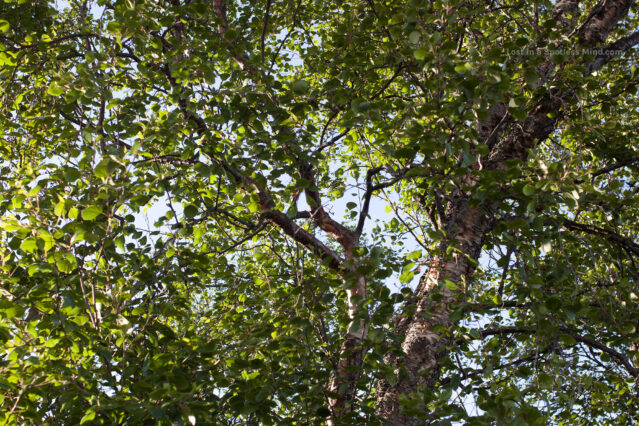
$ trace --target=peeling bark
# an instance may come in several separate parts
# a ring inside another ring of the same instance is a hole
[[[363,351],[362,342],[366,335],[366,323],[364,319],[357,319],[357,311],[366,297],[366,280],[364,276],[355,276],[355,286],[347,289],[348,303],[348,313],[351,320],[348,330],[340,347],[338,364],[328,388],[330,392],[336,396],[329,398],[328,402],[332,417],[328,422],[329,426],[336,425],[342,417],[350,411],[354,401],[355,391],[355,383],[360,373],[359,368],[362,363]],[[352,231],[333,219],[323,208],[320,196],[316,189],[317,185],[313,165],[307,162],[299,160],[299,175],[310,182],[310,187],[305,189],[305,195],[311,211],[310,216],[321,229],[339,243],[343,249],[347,260],[356,262],[355,251],[359,243],[359,234]]]
[[[448,279],[458,287],[470,280],[486,236],[493,224],[493,206],[485,203],[476,208],[470,208],[468,194],[459,193],[447,196],[450,206],[442,225],[448,232],[449,238],[440,248],[444,254],[451,245],[455,248],[450,255],[441,255],[434,257],[413,296],[414,301],[405,315],[399,318],[396,324],[396,333],[404,339],[401,345],[403,356],[388,354],[385,362],[395,368],[398,379],[394,384],[382,380],[378,387],[378,401],[377,414],[390,425],[421,425],[425,421],[401,413],[400,396],[419,400],[424,390],[434,386],[439,376],[439,360],[447,354],[447,347],[451,342],[448,336],[439,330],[451,327],[450,307],[458,298],[459,293],[445,285]],[[555,130],[563,104],[572,97],[571,93],[548,93],[530,110],[524,122],[516,122],[508,115],[504,104],[491,106],[488,121],[479,124],[480,140],[490,147],[490,154],[480,161],[485,169],[502,169],[507,160],[518,159],[525,161],[533,148]],[[340,358],[329,388],[333,395],[328,401],[332,416],[329,425],[339,424],[340,418],[350,411],[355,399],[355,386],[362,360],[362,341],[366,335],[366,321],[357,318],[357,311],[366,296],[366,279],[358,276],[354,287],[348,290],[348,306],[351,323],[340,348]],[[573,29],[579,13],[580,0],[560,0],[556,4],[552,14],[569,38],[574,34],[580,48],[597,47],[604,42],[620,20],[627,15],[633,0],[603,0],[577,29]],[[354,232],[333,220],[323,208],[316,187],[312,165],[300,162],[299,175],[312,183],[305,191],[311,210],[310,216],[321,229],[341,244],[346,259],[353,259],[353,254],[358,245],[361,226]],[[279,226],[287,235],[329,261],[333,268],[343,267],[338,256],[311,235],[298,227],[282,213],[273,211],[273,206],[263,201],[259,186],[244,176],[236,176],[240,181],[258,188],[264,218]],[[219,20],[218,31],[222,36],[229,30],[225,0],[215,0],[213,4],[215,14]],[[552,80],[555,68],[548,60],[540,70],[540,87]],[[233,58],[249,75],[256,71],[247,66],[246,56],[242,53],[233,53]],[[623,40],[623,48],[627,49],[637,41],[633,39]],[[439,300],[429,297],[435,292],[439,293]],[[599,66],[611,59],[606,56]],[[472,188],[475,182],[464,182]],[[228,47],[233,50],[232,41]]]
[[[386,356],[386,362],[395,368],[397,382],[392,384],[385,380],[380,381],[377,391],[378,395],[377,414],[389,425],[418,425],[427,421],[427,412],[423,406],[424,417],[418,418],[401,413],[401,399],[422,400],[423,391],[434,386],[439,377],[439,360],[447,354],[447,345],[451,342],[446,333],[434,331],[449,328],[451,324],[449,307],[457,300],[457,294],[445,285],[445,280],[449,280],[457,286],[470,279],[474,269],[474,262],[478,259],[484,240],[492,225],[492,207],[486,203],[475,209],[468,207],[468,196],[458,195],[443,227],[454,230],[453,238],[443,245],[443,254],[448,245],[453,244],[458,249],[449,257],[440,255],[431,260],[428,270],[414,294],[413,313],[400,317],[396,325],[396,333],[403,338],[402,349],[403,357],[392,353]],[[491,108],[488,124],[479,127],[480,141],[490,141],[491,152],[482,162],[485,169],[502,169],[506,167],[506,161],[515,159],[526,160],[530,151],[549,136],[556,128],[564,103],[572,97],[571,92],[553,93],[549,91],[529,112],[523,122],[502,122],[505,115],[500,108]],[[619,20],[626,16],[633,0],[608,0],[598,6],[579,29],[580,47],[595,47],[604,42]],[[578,1],[566,0],[557,3],[553,15],[565,29],[574,26],[574,18],[566,19],[578,12]],[[546,74],[542,74],[542,85],[552,79],[552,68]],[[430,295],[436,291],[441,298],[434,302]]]
[[[359,276],[354,287],[347,290],[350,322],[349,328],[340,347],[339,359],[335,374],[329,386],[329,391],[338,395],[334,398],[329,398],[329,407],[333,417],[328,421],[329,426],[337,425],[340,418],[345,414],[349,412],[355,395],[355,383],[360,374],[359,369],[362,362],[363,353],[362,342],[366,337],[366,323],[364,319],[356,320],[356,312],[366,296],[366,277]]]
[[[483,244],[483,240],[491,225],[490,213],[480,208],[476,209],[470,208],[466,201],[462,201],[451,215],[455,218],[452,227],[454,231],[454,238],[442,247],[444,251],[447,246],[454,244],[457,249],[451,256],[438,256],[431,260],[428,271],[423,277],[415,293],[414,314],[400,318],[396,325],[396,333],[405,337],[401,347],[405,355],[402,359],[390,353],[386,358],[387,363],[394,366],[399,379],[394,386],[383,380],[378,389],[378,415],[385,419],[389,425],[416,425],[424,422],[421,420],[402,414],[398,395],[421,400],[420,394],[425,389],[433,386],[439,376],[438,360],[446,354],[446,347],[450,342],[448,337],[432,330],[438,325],[447,328],[451,325],[449,307],[456,300],[456,294],[444,283],[446,279],[457,284],[470,279],[475,265],[470,259],[477,259]],[[435,289],[442,298],[436,302],[432,301],[429,296]]]
[[[607,0],[599,4],[593,11],[584,24],[580,36],[581,43],[587,46],[596,46],[604,42],[619,20],[623,18],[627,15],[631,5],[634,3],[634,0],[619,0],[615,1]]]

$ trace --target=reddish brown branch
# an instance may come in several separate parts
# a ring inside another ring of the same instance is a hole
[[[298,225],[291,219],[281,212],[276,210],[270,210],[262,213],[263,217],[280,228],[287,235],[322,258],[328,260],[328,266],[335,270],[342,270],[343,260],[338,256],[322,242]]]
[[[333,219],[324,209],[317,188],[317,184],[312,164],[304,161],[300,160],[299,171],[301,177],[309,182],[309,186],[305,189],[305,193],[311,212],[311,217],[322,230],[332,236],[343,248],[347,257],[351,257],[358,244],[356,234]]]

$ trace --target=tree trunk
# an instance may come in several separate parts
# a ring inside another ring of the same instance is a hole
[[[335,374],[329,386],[329,391],[338,395],[329,399],[329,406],[332,416],[327,425],[332,426],[339,424],[339,419],[351,410],[350,404],[354,401],[355,391],[355,383],[359,375],[363,353],[362,342],[366,335],[366,323],[364,319],[356,319],[356,313],[361,303],[366,297],[366,279],[362,276],[358,276],[354,287],[347,290],[350,322],[348,330],[340,347],[339,358]]]
[[[471,209],[468,205],[468,197],[462,194],[454,203],[453,207],[447,216],[449,222],[442,224],[454,237],[442,246],[442,254],[452,244],[457,248],[450,256],[440,255],[431,260],[428,271],[423,277],[414,295],[414,312],[400,318],[396,326],[396,333],[403,337],[402,356],[387,354],[386,363],[395,367],[397,381],[392,384],[386,380],[381,380],[377,390],[378,398],[377,414],[390,425],[412,425],[423,424],[426,419],[423,414],[418,418],[402,413],[400,401],[405,398],[415,401],[421,401],[424,389],[433,387],[440,373],[439,358],[446,356],[447,336],[439,330],[451,327],[449,307],[456,299],[456,293],[444,284],[447,279],[457,286],[470,279],[481,250],[485,236],[490,230],[493,218],[492,207],[485,203],[477,209]],[[546,139],[555,129],[564,106],[573,95],[570,91],[554,94],[549,91],[535,106],[530,109],[525,120],[502,126],[499,117],[491,117],[488,123],[496,123],[492,131],[479,129],[487,142],[495,141],[488,156],[481,161],[485,169],[503,169],[507,160],[518,159],[525,161],[530,150]],[[578,44],[581,48],[601,46],[620,19],[626,16],[633,0],[609,0],[595,8],[590,19],[581,26]],[[557,1],[553,15],[559,24],[571,29],[575,20],[568,17],[577,14],[579,1]],[[552,72],[543,73],[539,86],[550,81]],[[434,302],[429,296],[435,290],[442,297]],[[467,182],[468,186],[473,186],[473,182]],[[587,66],[590,73],[593,67]]]
[[[490,227],[490,213],[481,208],[473,209],[469,207],[467,201],[462,200],[451,213],[452,222],[448,228],[453,231],[454,238],[443,245],[443,254],[450,245],[457,248],[448,256],[442,254],[432,259],[428,271],[422,278],[415,295],[414,313],[400,318],[396,326],[396,333],[404,337],[402,349],[405,354],[402,358],[390,353],[386,358],[387,365],[394,365],[398,380],[393,386],[387,381],[382,381],[378,388],[378,414],[390,425],[416,425],[424,422],[422,420],[402,414],[400,406],[400,394],[410,399],[420,400],[423,390],[433,386],[439,375],[438,360],[445,355],[449,340],[445,334],[432,329],[437,326],[448,328],[451,324],[448,307],[455,301],[461,289],[454,291],[445,284],[446,279],[457,285],[469,280],[481,250],[484,238]],[[443,298],[435,301],[428,297],[434,290]]]

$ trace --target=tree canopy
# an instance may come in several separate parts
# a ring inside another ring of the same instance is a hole
[[[392,424],[631,424],[639,420],[639,242],[638,50],[638,10],[634,0],[542,1],[489,0],[383,1],[260,0],[252,2],[189,0],[72,0],[65,2],[6,0],[0,5],[0,414],[3,424]]]

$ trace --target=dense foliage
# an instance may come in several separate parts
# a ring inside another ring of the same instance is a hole
[[[456,421],[471,424],[631,424],[639,419],[639,265],[639,190],[637,6],[630,0],[520,2],[514,0],[356,1],[268,0],[237,2],[194,0],[108,0],[59,2],[8,0],[0,4],[0,418],[4,424],[449,424]]]

